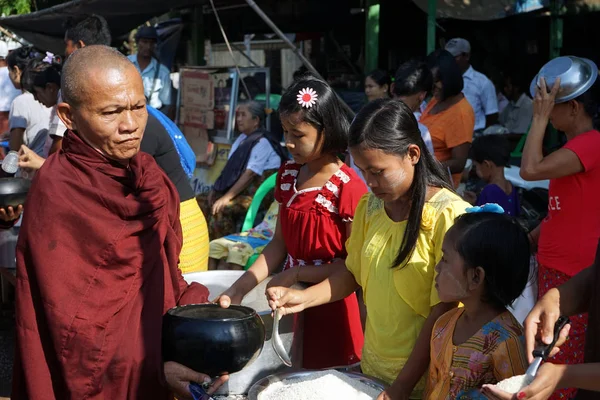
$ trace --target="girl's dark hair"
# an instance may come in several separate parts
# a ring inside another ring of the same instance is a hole
[[[441,166],[427,150],[420,133],[417,121],[412,111],[403,102],[389,99],[377,99],[367,104],[357,115],[350,128],[349,141],[349,147],[360,146],[365,149],[377,149],[389,154],[401,157],[406,156],[410,145],[417,145],[421,150],[421,156],[415,167],[414,175],[409,194],[412,200],[406,230],[397,256],[392,267],[402,266],[408,262],[414,250],[421,228],[422,215],[428,187],[435,187],[453,190],[448,182],[448,176]]]
[[[279,106],[279,113],[281,117],[289,116],[293,114],[299,113],[300,119],[314,127],[318,133],[318,141],[323,140],[322,151],[323,154],[336,154],[345,152],[348,144],[348,133],[350,117],[348,111],[331,87],[323,81],[314,77],[308,76],[293,82],[283,94]],[[298,101],[297,97],[300,91],[309,88],[316,92],[317,96],[315,104],[308,108],[302,106]]]
[[[48,63],[42,60],[34,59],[27,65],[23,73],[21,84],[24,89],[32,93],[34,87],[45,88],[47,84],[54,83],[60,88],[61,82],[61,70],[62,66],[60,64],[52,63]]]
[[[14,70],[16,66],[23,72],[27,66],[31,61],[36,59],[41,60],[46,56],[32,46],[23,46],[11,51],[6,57],[6,61],[9,69]]]
[[[410,61],[403,63],[396,72],[394,83],[394,95],[401,96],[410,96],[422,92],[430,93],[433,85],[433,78],[430,70],[426,64],[417,60],[410,60]]]
[[[464,261],[467,268],[481,267],[485,272],[485,294],[483,301],[502,307],[510,306],[521,294],[526,288],[530,275],[530,245],[527,233],[515,219],[505,214],[489,213],[465,213],[456,219],[454,224],[447,233],[453,239],[454,247]]]
[[[586,113],[592,118],[594,127],[596,129],[600,129],[600,79],[597,79],[593,85],[584,93],[575,99],[582,104]]]
[[[438,52],[435,56],[428,58],[434,75],[434,82],[438,81],[442,81],[442,100],[455,96],[461,93],[463,89],[464,83],[461,71],[454,57],[447,50],[443,50]]]
[[[380,69],[377,69],[372,71],[366,76],[369,77],[380,86],[388,85],[388,90],[391,84],[391,77],[389,73],[385,71]]]
[[[500,167],[508,166],[510,159],[510,144],[504,135],[485,135],[474,140],[470,150],[470,158],[479,163],[481,163],[487,160]]]

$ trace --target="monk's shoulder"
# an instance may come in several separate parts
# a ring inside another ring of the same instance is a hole
[[[68,203],[69,193],[71,190],[75,190],[78,185],[78,178],[75,171],[67,161],[60,159],[64,157],[60,154],[55,154],[47,159],[41,169],[37,171],[32,183],[29,193],[29,197],[35,196],[36,198],[43,199],[46,204],[55,206],[58,205]]]

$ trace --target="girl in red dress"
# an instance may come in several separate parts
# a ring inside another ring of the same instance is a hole
[[[280,204],[279,216],[274,237],[250,269],[229,289],[219,297],[218,302],[224,307],[240,303],[244,295],[284,264],[284,270],[272,279],[268,286],[291,286],[298,281],[312,284],[321,282],[338,270],[345,268],[344,261],[346,255],[345,242],[349,236],[355,209],[360,199],[367,191],[365,184],[352,169],[347,166],[336,156],[346,150],[349,121],[339,100],[331,88],[323,81],[310,77],[295,81],[282,97],[279,110],[287,147],[294,159],[284,164],[278,173],[275,197]],[[304,311],[303,367],[313,369],[355,364],[359,362],[363,343],[363,334],[356,294],[351,295],[343,300]]]

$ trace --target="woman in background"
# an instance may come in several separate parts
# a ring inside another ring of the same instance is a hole
[[[367,75],[365,79],[365,94],[369,102],[381,98],[385,98],[389,97],[389,91],[391,83],[391,78],[389,74],[384,70],[376,69]]]
[[[272,139],[270,133],[263,127],[266,116],[265,108],[260,102],[252,101],[239,105],[236,111],[236,126],[240,134],[230,149],[228,160],[213,188],[207,195],[200,195],[197,199],[207,219],[210,239],[214,240],[237,232],[237,223],[243,219],[252,201],[254,195],[263,181],[271,175],[276,173],[287,156],[279,143]],[[262,202],[267,205],[271,203],[274,198],[270,197]]]
[[[422,114],[420,122],[429,128],[433,144],[435,158],[442,163],[444,167],[450,171],[455,189],[458,185],[468,156],[473,135],[475,120],[474,111],[462,93],[464,83],[461,72],[454,58],[449,52],[443,50],[438,53],[433,62],[432,73],[434,78],[433,97]]]

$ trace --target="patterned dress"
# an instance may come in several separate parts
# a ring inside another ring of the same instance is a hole
[[[480,392],[481,386],[485,384],[495,384],[504,379],[514,376],[524,374],[528,365],[524,344],[522,327],[509,311],[504,312],[486,324],[473,336],[463,343],[457,346],[453,344],[453,336],[457,321],[465,310],[461,308],[451,310],[438,319],[434,327],[431,342],[431,360],[426,394],[425,398],[431,400],[464,400],[487,399]]]
[[[361,198],[367,191],[366,186],[353,170],[344,164],[322,187],[297,190],[296,185],[297,177],[302,165],[289,161],[279,171],[275,193],[275,198],[280,204],[279,218],[288,254],[284,269],[301,267],[305,265],[323,265],[338,259],[346,259],[345,242],[347,238],[346,223],[353,220],[355,209]],[[342,300],[313,308],[304,311],[303,367],[313,369],[355,364],[360,361],[363,342],[363,334],[356,294],[353,294]]]

